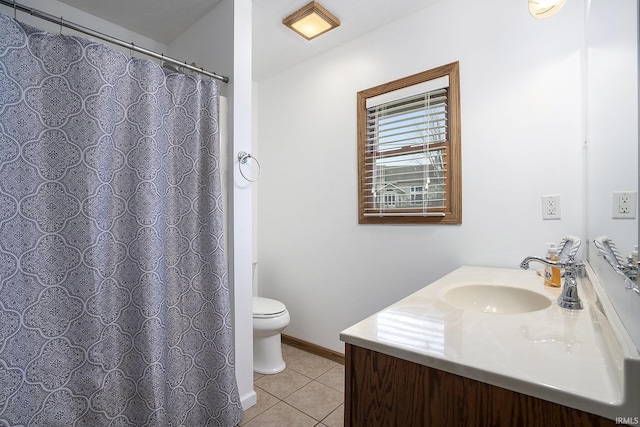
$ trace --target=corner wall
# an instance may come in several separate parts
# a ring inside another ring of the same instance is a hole
[[[569,233],[580,236],[583,230],[583,149],[584,133],[582,87],[584,14],[582,2],[568,2],[560,14],[545,20],[531,19],[525,2],[494,0],[490,14],[474,0],[447,0],[434,5],[258,83],[257,141],[263,171],[258,184],[258,262],[260,295],[284,301],[291,314],[291,323],[284,333],[342,353],[340,331],[464,264],[515,268],[526,255],[544,255],[547,242],[556,242]],[[463,222],[461,226],[415,225],[358,225],[357,216],[356,93],[361,90],[454,61],[460,61],[461,77],[463,187]],[[561,194],[561,221],[541,220],[541,195]]]

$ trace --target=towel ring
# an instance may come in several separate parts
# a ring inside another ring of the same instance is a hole
[[[243,151],[238,153],[239,171],[243,178],[249,182],[256,182],[260,176],[261,172],[261,166],[258,160],[250,154]],[[251,179],[246,176],[242,170],[241,165],[247,163],[249,159],[254,160],[258,168],[258,172],[255,179]]]

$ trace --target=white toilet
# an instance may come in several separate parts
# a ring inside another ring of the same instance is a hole
[[[285,370],[286,364],[282,356],[281,337],[281,331],[290,323],[290,316],[285,305],[281,302],[276,300],[260,297],[253,297],[253,352],[254,372],[262,374],[275,374]]]

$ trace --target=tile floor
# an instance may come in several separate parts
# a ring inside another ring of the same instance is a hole
[[[280,374],[268,375],[254,374],[254,388],[257,394],[257,404],[246,411],[239,426],[248,427],[313,427],[342,427],[344,423],[344,366],[332,361],[288,345],[283,344],[283,357],[288,367]]]

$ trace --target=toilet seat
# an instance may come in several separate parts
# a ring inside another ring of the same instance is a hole
[[[275,300],[267,298],[259,297],[253,297],[253,318],[270,318],[279,316],[283,314],[286,310],[286,306],[282,302]]]

